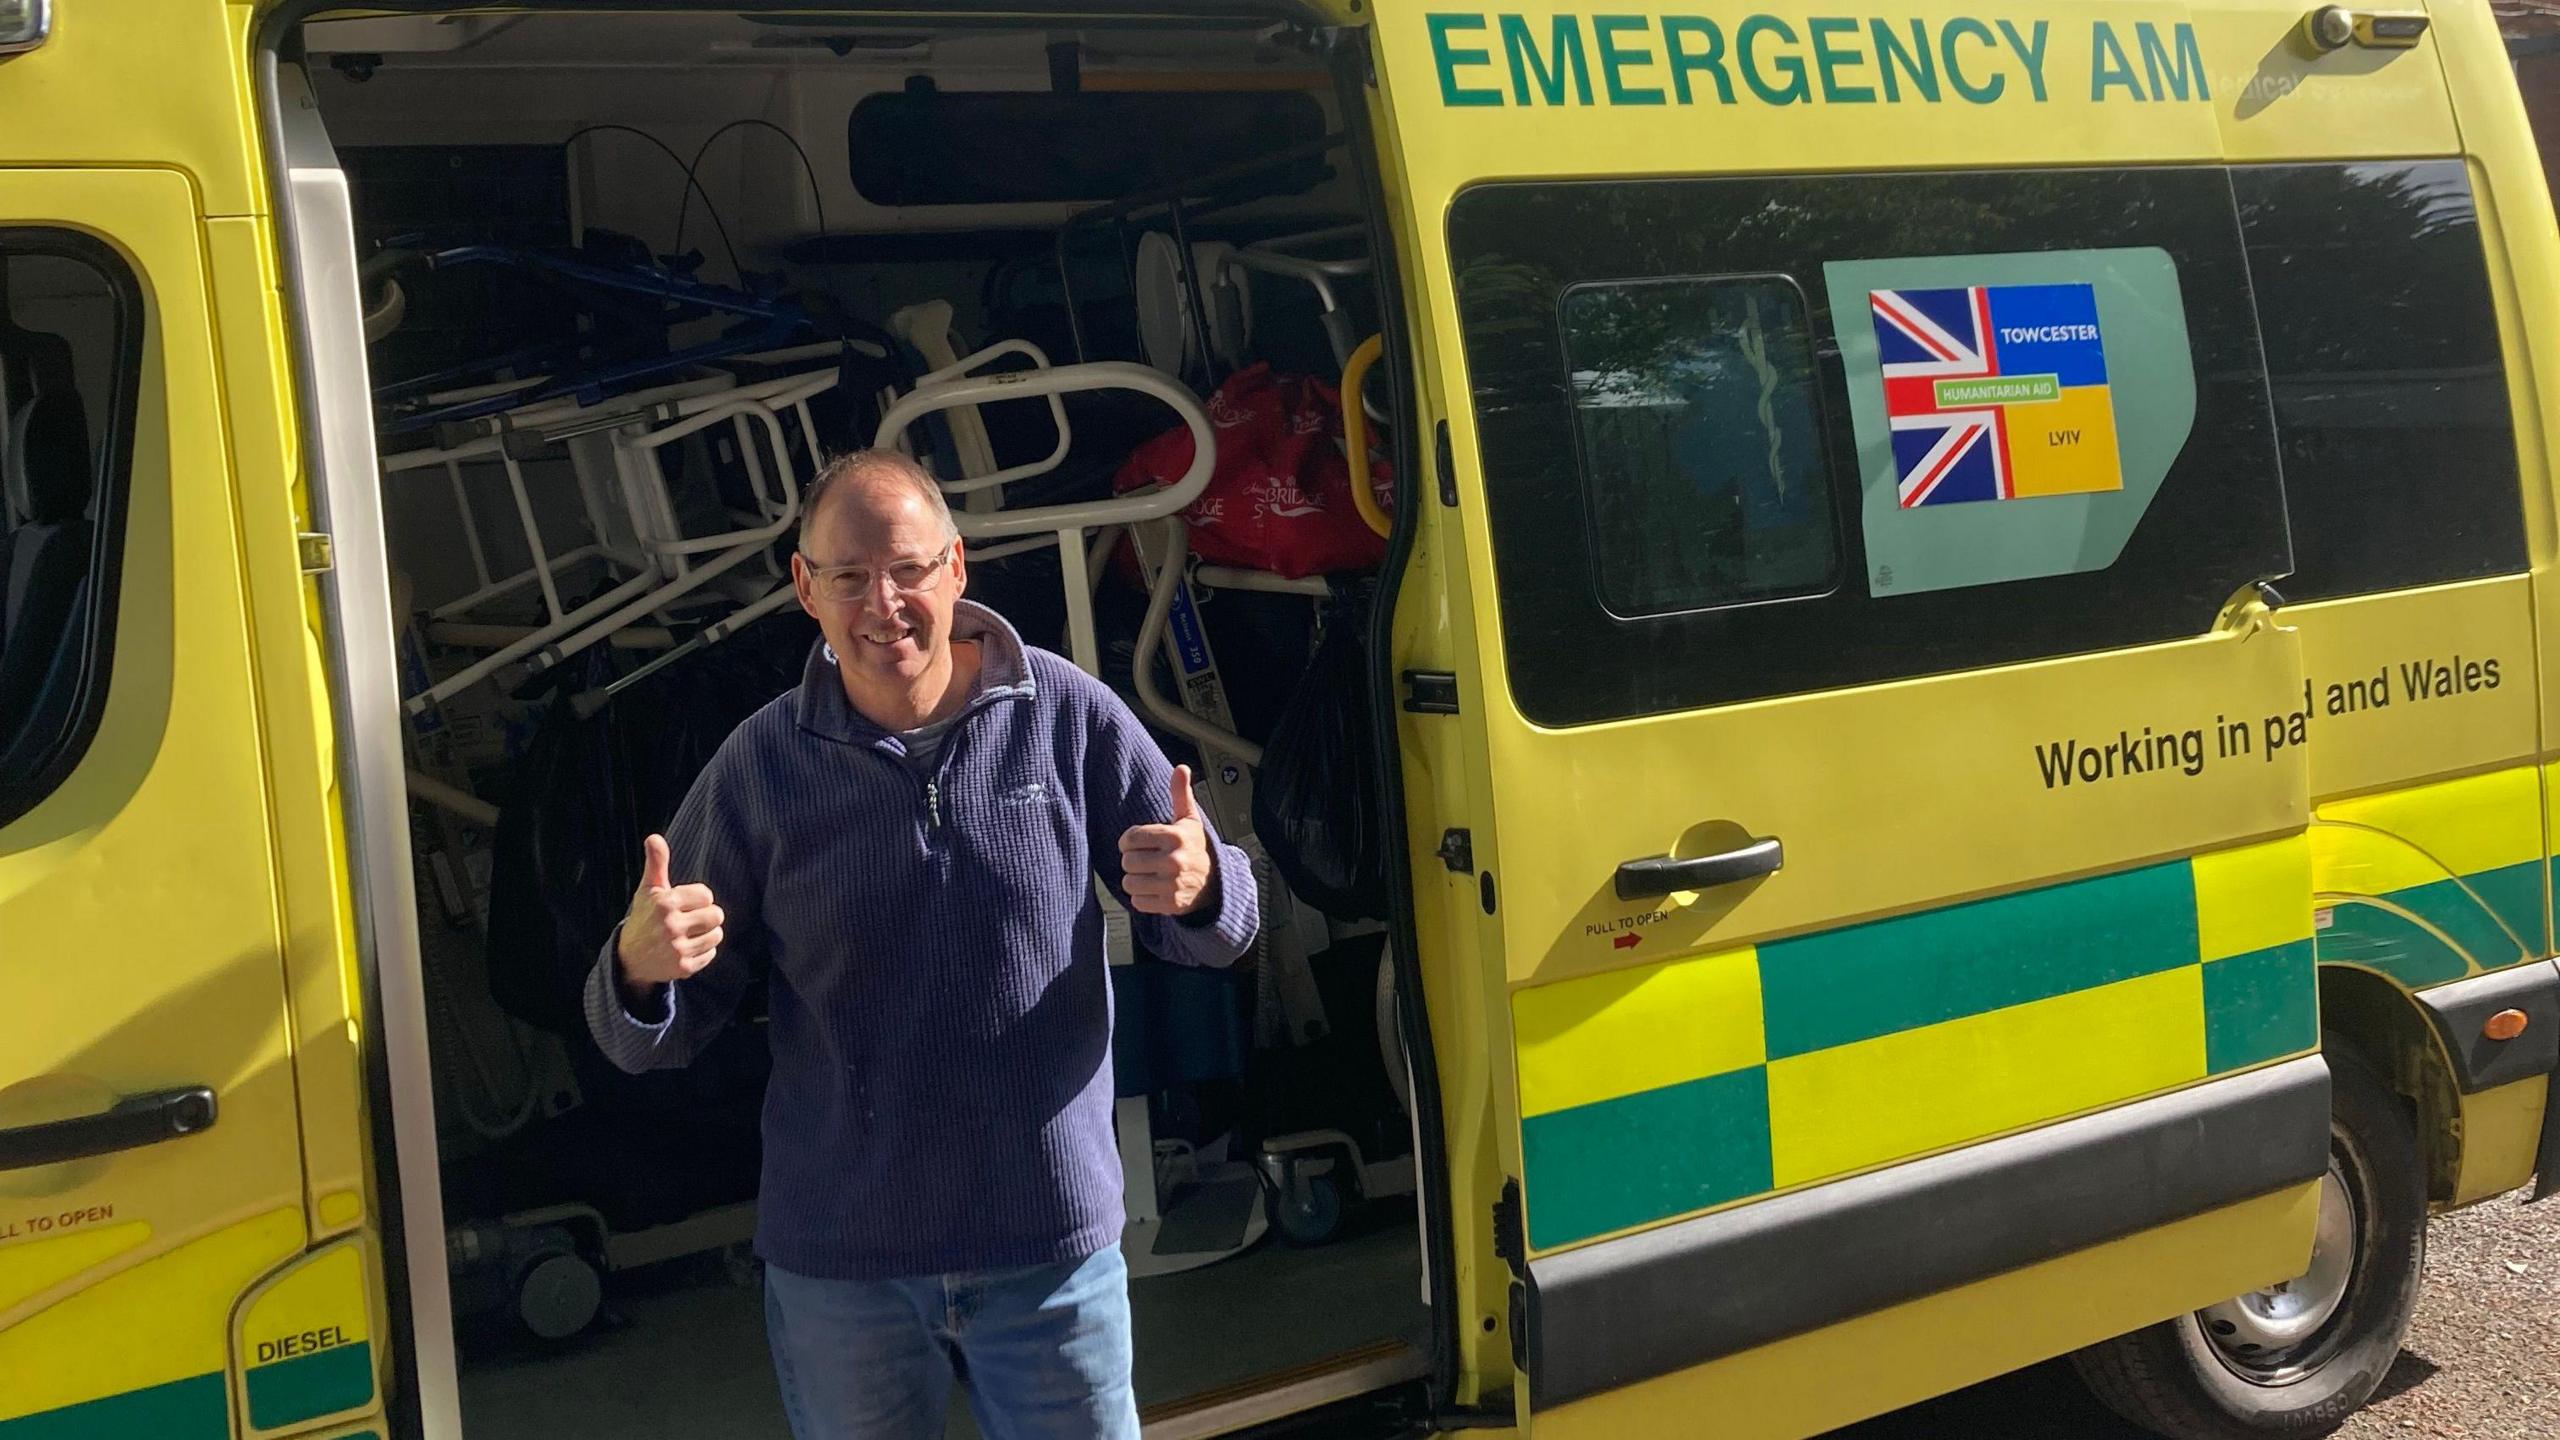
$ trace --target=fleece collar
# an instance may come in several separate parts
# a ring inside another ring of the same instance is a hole
[[[1022,640],[1012,626],[997,612],[964,598],[954,608],[952,640],[976,640],[984,650],[977,691],[954,719],[955,724],[996,703],[1033,698],[1035,687]],[[875,745],[892,738],[888,732],[855,709],[845,692],[834,651],[823,638],[813,645],[795,701],[795,719],[800,729],[822,738],[853,745]]]

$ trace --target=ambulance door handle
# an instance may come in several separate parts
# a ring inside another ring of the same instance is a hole
[[[129,1096],[107,1109],[86,1116],[0,1129],[0,1172],[111,1154],[193,1134],[212,1127],[218,1112],[215,1091],[205,1086],[187,1086]]]
[[[1783,867],[1783,843],[1775,836],[1760,839],[1735,849],[1688,859],[1660,856],[1623,862],[1616,869],[1615,887],[1618,898],[1625,900],[1663,896],[1678,891],[1707,889],[1774,874]]]

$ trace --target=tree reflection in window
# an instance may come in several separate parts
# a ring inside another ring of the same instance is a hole
[[[1559,300],[1597,580],[1608,609],[1624,617],[1825,592],[1837,582],[1839,549],[1831,478],[1823,458],[1814,361],[1803,297],[1785,277],[1755,276],[1586,284],[1569,289]]]

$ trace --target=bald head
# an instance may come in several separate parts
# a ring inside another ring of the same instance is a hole
[[[804,548],[808,537],[818,531],[822,514],[828,507],[848,504],[859,498],[878,503],[883,498],[910,494],[921,500],[944,540],[957,538],[958,532],[941,489],[917,461],[899,451],[884,449],[869,449],[842,454],[828,461],[804,490],[801,523]]]

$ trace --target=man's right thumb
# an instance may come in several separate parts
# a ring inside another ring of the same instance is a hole
[[[671,888],[669,845],[662,834],[650,834],[644,842],[645,862],[642,889],[651,892]]]

